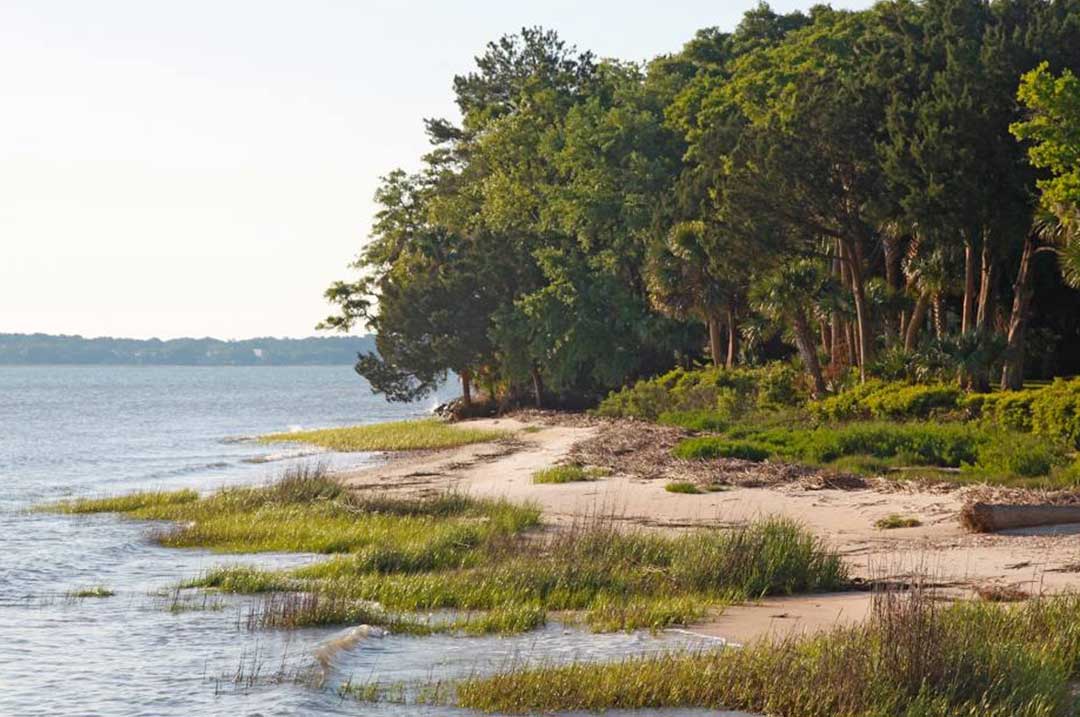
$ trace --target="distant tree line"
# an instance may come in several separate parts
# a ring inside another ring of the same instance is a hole
[[[358,354],[373,351],[374,341],[371,337],[316,337],[299,339],[262,338],[234,341],[225,341],[209,338],[152,339],[146,340],[111,338],[85,338],[78,336],[35,334],[0,334],[0,365],[27,364],[183,365],[210,366],[291,365],[348,365],[354,362]]]
[[[764,4],[747,13],[734,32],[702,29],[678,52],[640,64],[598,58],[565,44],[555,33],[534,27],[493,42],[476,61],[476,70],[452,81],[462,121],[426,120],[432,147],[418,173],[393,172],[382,180],[372,236],[354,265],[361,278],[332,285],[326,295],[339,309],[321,328],[370,327],[379,351],[361,356],[356,369],[391,399],[408,400],[432,391],[449,370],[461,377],[467,398],[472,386],[535,398],[595,397],[629,380],[705,357],[727,366],[795,354],[817,394],[845,376],[898,371],[927,359],[950,361],[968,389],[1018,388],[1026,376],[1076,371],[1080,364],[1080,126],[1080,0],[888,0],[862,12],[818,7],[780,15]]]

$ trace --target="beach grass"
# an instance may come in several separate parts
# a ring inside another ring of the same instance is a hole
[[[1016,607],[977,602],[945,606],[930,595],[878,595],[871,619],[860,625],[834,628],[824,634],[753,643],[740,648],[674,652],[605,663],[579,662],[570,664],[511,667],[494,675],[472,677],[455,685],[457,706],[488,712],[523,714],[677,708],[734,709],[787,717],[879,717],[890,714],[911,717],[1064,717],[1075,713],[1070,685],[1080,666],[1080,600],[1075,596],[1039,599]]]
[[[606,474],[602,469],[594,468],[586,468],[579,465],[574,464],[557,466],[537,471],[532,475],[532,483],[537,484],[561,484],[575,482],[584,482],[597,480]]]
[[[698,485],[692,482],[683,481],[669,482],[665,485],[665,489],[667,492],[683,494],[700,494],[704,492]]]
[[[119,513],[152,512],[167,511],[198,501],[198,491],[185,489],[174,491],[155,491],[139,492],[125,495],[109,496],[97,498],[81,498],[66,500],[38,507],[37,510],[71,514],[84,514],[114,512]]]
[[[513,432],[505,430],[473,428],[449,423],[439,419],[420,419],[356,426],[271,434],[260,437],[262,443],[306,443],[339,452],[404,451],[452,448],[475,443],[496,441],[510,436]]]

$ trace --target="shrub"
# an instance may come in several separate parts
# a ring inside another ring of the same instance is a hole
[[[703,437],[687,439],[677,444],[673,451],[675,457],[687,460],[697,460],[719,458],[735,458],[754,461],[763,461],[770,457],[772,452],[767,446],[749,441],[731,440],[720,438]]]
[[[921,385],[902,385],[890,384],[882,390],[867,397],[865,401],[866,408],[874,418],[891,418],[898,419],[925,418],[936,410],[952,410],[957,408],[962,394],[957,386],[941,384]]]
[[[1030,432],[1032,428],[1032,404],[1041,391],[1035,390],[1003,392],[988,394],[974,394],[963,398],[962,405],[969,417],[980,420],[984,425],[992,426],[1006,430]]]
[[[888,383],[878,380],[872,380],[832,397],[811,404],[811,412],[821,420],[839,421],[860,418],[899,419],[925,418],[937,411],[949,411],[960,407],[962,392],[957,386],[943,384],[912,384],[896,382]]]
[[[1080,379],[1065,380],[1057,378],[1052,384],[1038,391],[1032,402],[1032,430],[1036,435],[1060,440],[1080,449]]]
[[[733,417],[756,405],[771,407],[798,404],[805,400],[805,393],[800,386],[798,373],[792,367],[781,364],[771,364],[761,368],[747,368],[729,369],[714,367],[694,370],[676,369],[653,379],[639,381],[632,386],[610,394],[596,409],[598,415],[617,417],[635,417],[655,421],[661,414],[714,411],[722,416]]]
[[[918,527],[922,525],[921,521],[918,518],[896,514],[892,514],[876,521],[874,525],[879,529],[884,530],[905,528]]]
[[[977,463],[975,467],[976,471],[997,473],[1009,476],[1030,477],[1039,477],[1049,475],[1053,468],[1066,465],[1068,458],[1062,446],[1054,442],[1023,434],[1007,434],[986,442],[979,447]]]

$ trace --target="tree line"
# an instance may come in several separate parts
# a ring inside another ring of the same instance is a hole
[[[847,378],[946,364],[966,388],[1021,388],[1025,376],[1074,371],[1080,337],[1080,86],[1080,0],[888,0],[860,12],[822,7],[780,15],[764,3],[747,13],[734,31],[702,29],[678,51],[643,64],[602,58],[568,45],[552,31],[532,27],[489,44],[471,72],[452,81],[461,121],[425,120],[432,147],[416,172],[393,171],[380,182],[373,231],[355,263],[359,279],[334,283],[325,294],[337,309],[320,328],[369,327],[378,350],[360,355],[356,369],[391,400],[411,400],[429,393],[451,371],[460,377],[467,402],[472,389],[544,401],[590,401],[631,379],[702,359],[729,366],[795,355],[816,395]]]

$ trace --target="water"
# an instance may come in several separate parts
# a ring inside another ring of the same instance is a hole
[[[394,420],[428,413],[435,402],[402,406],[377,399],[348,367],[0,367],[0,640],[0,715],[186,716],[191,715],[460,715],[459,710],[363,704],[339,698],[334,689],[346,680],[394,682],[452,678],[524,660],[605,659],[702,642],[687,635],[587,635],[555,625],[534,633],[510,638],[426,637],[392,636],[364,641],[336,656],[323,687],[298,683],[294,675],[311,664],[314,649],[340,631],[333,629],[249,632],[241,625],[247,598],[213,598],[210,609],[174,609],[204,606],[202,595],[184,596],[178,605],[170,587],[222,562],[286,567],[318,559],[301,555],[221,556],[202,551],[158,548],[149,537],[155,526],[104,515],[74,517],[28,512],[29,506],[72,496],[192,487],[202,490],[268,480],[293,461],[318,460],[339,467],[366,465],[380,458],[365,454],[301,456],[250,441],[253,435],[294,429]],[[101,584],[117,593],[106,599],[67,599],[66,592]]]

